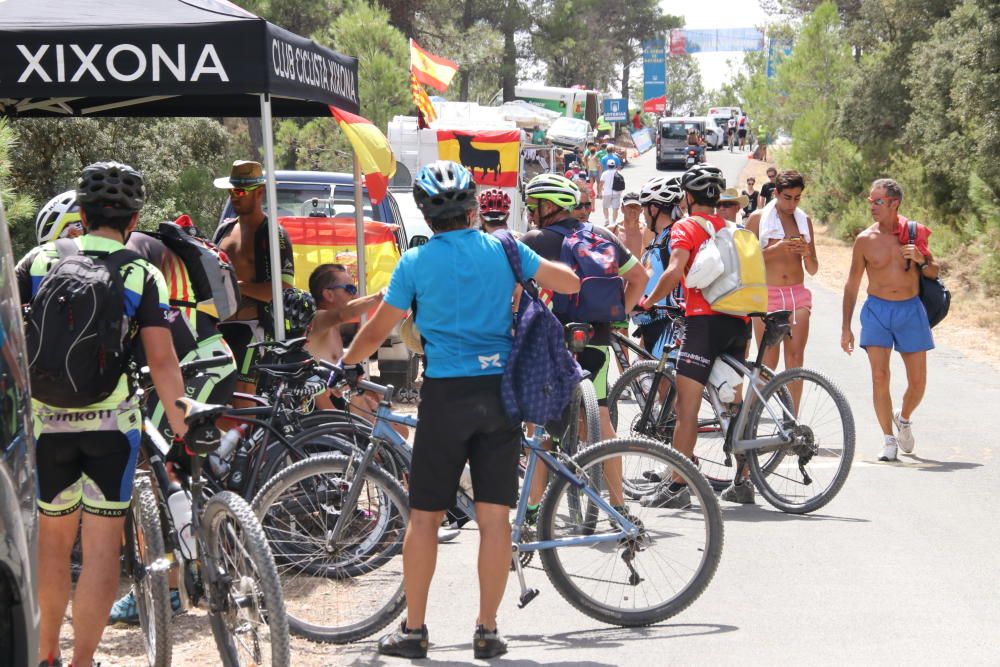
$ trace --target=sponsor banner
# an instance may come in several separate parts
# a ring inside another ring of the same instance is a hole
[[[627,101],[623,98],[611,98],[603,100],[603,112],[604,120],[608,122],[624,122],[628,120],[628,114]]]
[[[643,129],[632,131],[631,136],[634,144],[639,154],[642,154],[653,148],[654,144],[652,136],[653,128],[641,128]]]
[[[664,94],[660,96],[645,100],[643,107],[644,112],[658,113],[666,110],[666,98]]]
[[[437,130],[439,159],[459,162],[469,169],[476,183],[484,186],[507,187],[516,187],[519,164],[520,144],[520,130],[482,131],[461,131]]]
[[[337,263],[345,265],[356,281],[357,277],[357,249],[354,217],[319,218],[315,217],[279,217],[279,222],[286,230],[292,243],[295,266],[295,287],[308,291],[308,280],[314,269],[324,263]],[[364,224],[364,246],[366,266],[366,293],[370,294],[387,287],[392,273],[399,259],[395,236],[396,225],[366,220]]]
[[[643,86],[644,110],[650,110],[645,108],[645,102],[660,97],[664,97],[666,92],[665,43],[661,38],[654,40],[648,40],[643,43]]]

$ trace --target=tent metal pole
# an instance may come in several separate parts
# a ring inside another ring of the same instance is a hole
[[[353,153],[354,189],[355,218],[357,263],[358,295],[364,297],[367,293],[367,276],[365,250],[363,195],[363,182],[360,164],[356,151]],[[362,314],[362,322],[367,314]]]
[[[283,292],[278,228],[276,182],[276,173],[274,159],[273,132],[270,97],[266,94],[261,94],[261,116],[263,135],[266,182],[269,252],[269,261],[271,268],[272,296],[272,311],[274,322],[274,336],[276,340],[283,341],[285,337],[284,324]]]

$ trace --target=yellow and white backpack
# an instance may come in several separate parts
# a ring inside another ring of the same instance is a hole
[[[710,238],[696,256],[696,264],[706,249],[714,245],[722,264],[722,270],[706,285],[699,288],[712,309],[720,313],[743,316],[755,312],[767,312],[768,294],[763,256],[759,241],[754,233],[744,228],[729,222],[718,232],[711,222],[698,216],[691,216],[693,220],[709,234]],[[713,261],[715,253],[710,251]]]

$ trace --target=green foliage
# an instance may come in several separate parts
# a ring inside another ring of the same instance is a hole
[[[671,108],[671,114],[695,114],[702,111],[702,107],[706,106],[706,98],[698,62],[690,54],[668,56],[666,60],[666,76],[667,82],[666,97]]]

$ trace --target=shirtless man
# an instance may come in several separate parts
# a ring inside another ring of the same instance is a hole
[[[642,211],[639,195],[633,192],[628,192],[622,198],[623,221],[609,226],[609,230],[613,232],[634,257],[641,257],[645,249],[653,240],[653,235],[641,221]]]
[[[775,199],[763,208],[752,213],[746,221],[746,227],[759,237],[764,257],[768,290],[768,311],[792,310],[791,336],[780,343],[766,349],[762,362],[771,369],[776,369],[781,348],[784,348],[784,365],[786,369],[802,367],[804,360],[804,351],[808,338],[813,294],[803,285],[805,272],[815,275],[818,270],[812,219],[798,208],[804,188],[804,179],[798,171],[782,171],[775,179]],[[793,402],[797,407],[802,391],[801,381],[790,386]],[[756,317],[754,323],[755,337],[759,346],[763,333],[763,323]]]
[[[382,301],[384,290],[362,297],[357,297],[357,287],[353,278],[344,265],[338,264],[324,264],[317,267],[310,276],[309,289],[317,305],[317,312],[309,338],[309,349],[316,356],[335,363],[342,357],[344,348],[349,345],[357,331],[359,325],[354,320],[362,314],[378,306]]]
[[[861,347],[867,351],[872,373],[874,408],[884,435],[884,445],[879,460],[892,461],[897,459],[897,448],[908,454],[915,448],[910,419],[924,395],[927,375],[926,352],[934,347],[926,311],[919,298],[919,275],[938,278],[939,268],[927,245],[928,230],[919,224],[916,244],[909,244],[906,218],[898,214],[903,194],[897,181],[887,178],[875,180],[868,199],[875,224],[859,234],[855,242],[851,267],[843,295],[842,347],[849,355],[853,352],[855,343],[851,322],[862,275],[868,274],[868,297],[861,311]],[[900,410],[894,413],[890,389],[890,357],[893,346],[900,353],[906,370],[907,386]],[[894,424],[899,435],[893,435]]]
[[[247,346],[273,335],[273,323],[266,307],[272,300],[271,270],[266,216],[263,211],[265,177],[260,163],[249,161],[234,161],[230,177],[220,177],[213,182],[216,187],[228,190],[236,218],[225,220],[216,231],[214,241],[227,255],[233,263],[237,276],[242,299],[237,313],[219,328],[234,354],[237,364],[237,392],[254,393],[256,385],[255,377],[250,369],[256,359],[256,349]],[[294,269],[291,243],[286,231],[278,226],[282,288],[293,287]]]

